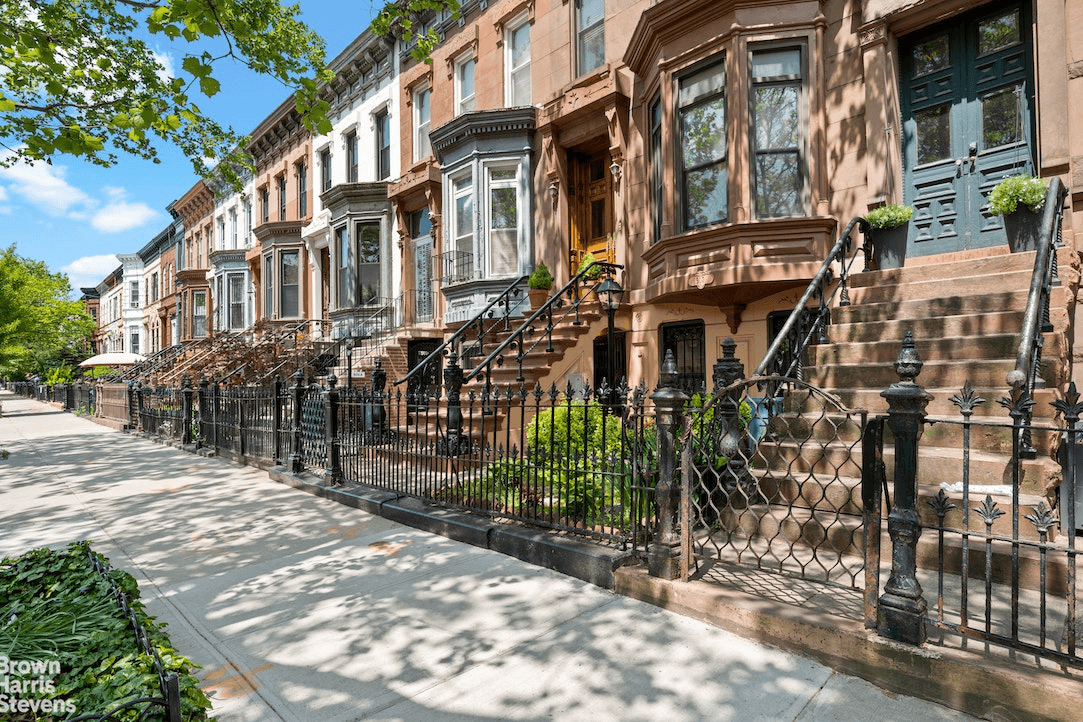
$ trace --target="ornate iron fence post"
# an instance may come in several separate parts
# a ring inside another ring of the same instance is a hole
[[[342,473],[340,459],[340,445],[338,424],[339,392],[337,388],[337,378],[333,372],[327,378],[328,387],[324,393],[325,411],[325,435],[327,459],[327,464],[325,468],[325,486],[331,486],[339,485],[342,481]]]
[[[655,406],[656,420],[659,479],[654,492],[658,509],[655,533],[648,547],[648,570],[651,576],[667,579],[677,578],[679,574],[680,540],[676,530],[676,520],[681,492],[681,481],[677,475],[676,433],[682,417],[683,406],[689,398],[678,387],[678,374],[672,350],[668,348],[661,372],[658,387],[650,397]]]
[[[128,421],[125,428],[132,428],[136,426],[137,421],[133,421],[133,418],[138,419],[138,411],[136,405],[134,383],[130,380],[127,384],[127,399]]]
[[[182,444],[187,445],[193,443],[192,434],[193,406],[192,398],[193,392],[191,381],[186,372],[182,377],[181,387],[182,391],[182,425],[181,436]]]
[[[889,405],[887,424],[894,434],[895,455],[894,470],[894,504],[888,518],[888,529],[892,544],[892,572],[879,601],[877,629],[880,635],[919,646],[925,642],[927,604],[916,576],[916,544],[921,532],[920,520],[916,508],[918,441],[923,430],[926,407],[931,397],[923,388],[914,382],[923,366],[915,346],[912,332],[907,332],[898,358],[894,365],[900,380],[881,393]]]
[[[220,388],[219,381],[215,380],[213,383],[209,384],[209,390],[210,410],[212,429],[211,444],[212,448],[217,449],[220,447],[219,423],[219,394]],[[202,435],[206,438],[206,433]]]
[[[464,374],[458,363],[458,357],[456,353],[452,352],[449,357],[447,366],[444,370],[444,380],[446,389],[448,414],[447,425],[447,447],[446,452],[448,456],[453,456],[458,454],[461,447],[463,418],[461,410],[460,394],[464,379]]]
[[[276,465],[280,465],[284,459],[280,459],[282,415],[282,383],[277,373],[272,380],[272,442],[273,446],[271,454],[272,462]]]
[[[723,393],[721,400],[715,401],[722,424],[723,436],[719,439],[717,452],[726,459],[725,468],[721,470],[720,481],[722,489],[728,494],[738,490],[748,495],[755,486],[755,481],[747,468],[748,448],[740,416],[741,394],[739,390],[722,391],[744,377],[743,363],[735,357],[736,344],[731,337],[722,342],[722,357],[717,360],[713,367],[712,375],[714,386],[713,392],[716,397]]]
[[[373,438],[377,439],[382,438],[386,420],[386,411],[384,405],[384,391],[386,386],[387,372],[382,369],[382,360],[378,357],[375,362],[375,367],[372,372],[372,415],[371,420],[372,424]]]
[[[141,431],[145,431],[143,420],[143,411],[144,405],[143,390],[143,386],[141,382],[137,381],[134,386],[135,404],[135,421],[134,425],[137,430]]]
[[[299,369],[293,376],[293,384],[291,388],[291,398],[293,410],[291,428],[291,439],[289,465],[291,472],[299,473],[303,470],[302,451],[302,428],[303,398],[305,390],[302,373]]]

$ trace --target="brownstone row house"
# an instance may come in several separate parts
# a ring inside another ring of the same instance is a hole
[[[674,349],[684,384],[703,386],[722,338],[733,337],[748,372],[753,369],[847,222],[887,202],[914,205],[904,269],[863,283],[904,285],[933,265],[944,283],[967,275],[966,262],[1008,253],[1000,217],[988,213],[987,194],[998,179],[1017,172],[1060,178],[1069,188],[1063,238],[1072,249],[1083,211],[1083,139],[1079,114],[1071,112],[1083,95],[1080,2],[762,2],[758,1],[471,0],[463,4],[461,21],[436,13],[424,22],[443,36],[429,63],[418,63],[405,48],[364,32],[332,62],[338,78],[326,88],[334,130],[313,139],[286,100],[253,131],[249,146],[257,171],[240,194],[198,182],[172,206],[184,229],[175,259],[158,261],[161,293],[154,310],[178,322],[154,324],[154,348],[264,321],[311,322],[313,336],[369,338],[376,323],[385,339],[352,358],[360,371],[382,357],[399,376],[504,289],[544,261],[561,285],[574,275],[585,253],[620,265],[625,297],[615,319],[617,376],[653,385],[663,351]],[[576,376],[597,384],[606,347],[604,322],[596,319],[542,381]],[[1067,379],[1073,330],[1064,325],[1060,374]]]

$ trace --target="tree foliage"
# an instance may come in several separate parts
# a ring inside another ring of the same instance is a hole
[[[455,20],[459,19],[460,3],[456,0],[391,0],[374,19],[371,25],[372,31],[378,35],[394,37],[401,40],[404,45],[411,48],[410,53],[418,62],[429,62],[432,50],[443,40],[436,26],[424,22],[446,11]]]
[[[82,302],[69,300],[71,289],[66,274],[51,273],[43,262],[19,257],[12,246],[0,253],[0,376],[18,377],[30,372],[39,372],[85,353],[85,340],[94,331],[94,320],[88,315]]]
[[[299,5],[282,5],[276,0],[8,0],[0,4],[0,140],[11,151],[0,158],[1,163],[48,160],[65,153],[102,166],[114,165],[119,151],[158,162],[157,141],[177,146],[191,159],[197,174],[207,174],[203,159],[223,159],[243,143],[240,135],[207,116],[195,102],[200,96],[213,97],[222,87],[214,75],[218,62],[231,59],[295,89],[295,102],[305,124],[313,131],[329,132],[328,103],[319,98],[318,85],[334,77],[324,64],[324,41],[298,19]],[[180,66],[171,75],[164,60],[142,37],[161,40],[168,49],[180,44]]]

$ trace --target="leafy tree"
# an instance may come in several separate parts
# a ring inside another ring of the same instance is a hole
[[[432,50],[443,40],[435,25],[427,22],[440,13],[446,12],[455,20],[459,19],[460,3],[456,0],[391,0],[374,19],[371,25],[372,31],[379,35],[397,37],[408,47],[412,46],[410,54],[419,62],[429,62]]]
[[[86,338],[94,331],[95,323],[81,302],[68,300],[72,289],[65,274],[51,273],[43,262],[19,257],[12,246],[0,253],[0,375],[18,377],[30,372],[40,372],[84,351]]]
[[[63,153],[103,166],[114,165],[120,152],[159,162],[155,138],[178,147],[190,158],[197,173],[206,175],[203,158],[223,159],[243,143],[239,135],[206,116],[195,102],[198,95],[212,97],[221,90],[214,73],[217,63],[229,58],[296,89],[295,102],[307,127],[317,132],[329,132],[328,103],[319,97],[318,84],[334,78],[324,63],[324,41],[298,19],[299,5],[281,5],[278,0],[8,0],[0,4],[0,142],[11,151],[0,158],[7,165],[22,161],[47,161]],[[183,58],[174,78],[141,35],[183,44]]]

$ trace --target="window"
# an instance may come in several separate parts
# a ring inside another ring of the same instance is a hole
[[[266,186],[260,189],[261,211],[261,219],[263,223],[268,222],[270,213],[269,206],[269,188]]]
[[[346,134],[344,142],[345,142],[347,182],[352,183],[358,182],[358,141],[356,131],[351,131]]]
[[[530,45],[530,24],[525,14],[515,21],[505,30],[505,102],[507,107],[531,106]]]
[[[455,66],[454,86],[455,92],[455,115],[473,111],[475,103],[475,88],[474,77],[475,61],[473,57],[469,56],[456,61]]]
[[[473,235],[474,231],[473,186],[472,176],[468,173],[452,180],[453,204],[452,239],[450,251],[445,262],[444,275],[446,281],[450,283],[465,281],[472,277],[473,261]]]
[[[228,292],[229,326],[231,330],[238,330],[243,329],[245,325],[244,280],[244,274],[229,274],[228,279]]]
[[[133,281],[129,283],[130,291],[130,308],[140,308],[140,285],[138,281]]]
[[[238,247],[238,223],[237,212],[235,208],[231,208],[229,212],[230,234],[230,248],[236,250]]]
[[[224,310],[227,305],[225,299],[223,288],[223,280],[222,276],[217,276],[216,281],[215,294],[213,298],[215,307],[215,328],[218,330],[225,330],[225,324],[223,316]]]
[[[207,333],[207,291],[197,291],[193,293],[192,332],[193,337],[204,337]]]
[[[605,49],[604,42],[604,0],[576,0],[577,74],[583,75],[601,66],[604,62]]]
[[[337,303],[338,308],[348,308],[352,302],[351,286],[349,281],[350,277],[349,240],[348,227],[344,225],[335,230],[336,238],[337,274],[336,273]]]
[[[332,184],[331,153],[330,148],[325,148],[320,151],[321,192],[329,190]]]
[[[269,319],[273,317],[274,313],[274,288],[273,256],[267,253],[264,257],[263,288],[264,286],[264,306],[263,313],[264,317]]]
[[[308,214],[308,200],[307,195],[308,191],[307,184],[307,169],[305,161],[303,160],[297,164],[296,169],[298,180],[298,218],[306,218]]]
[[[803,47],[753,49],[750,62],[750,99],[753,151],[753,190],[756,215],[761,218],[799,215],[804,209],[803,136]]]
[[[427,209],[421,209],[410,214],[410,232],[414,247],[414,274],[416,299],[415,314],[418,321],[432,320],[434,311],[432,280],[432,252],[433,248],[432,225]]]
[[[278,193],[279,215],[279,220],[282,221],[286,220],[286,178],[284,173],[276,178]]]
[[[156,271],[152,276],[150,283],[151,302],[156,302],[159,298],[159,275]]]
[[[672,350],[678,373],[678,387],[687,394],[703,393],[706,389],[705,328],[702,319],[688,322],[665,324],[660,327],[661,343],[660,363],[664,362],[667,350]]]
[[[489,274],[498,276],[513,275],[518,271],[518,224],[519,214],[518,209],[517,172],[514,168],[490,168],[488,172],[488,196]]]
[[[217,240],[219,249],[225,249],[225,220],[222,216],[217,219]]]
[[[358,223],[356,229],[357,239],[358,261],[357,266],[358,270],[360,293],[359,303],[362,305],[378,303],[381,295],[380,270],[380,223]]]
[[[250,233],[252,225],[252,208],[250,200],[246,197],[242,202],[243,214],[243,225],[244,247],[246,248],[250,247]]]
[[[720,59],[693,71],[679,80],[677,97],[680,143],[681,192],[685,228],[694,228],[724,221],[728,218],[727,181],[727,153],[724,60]]]
[[[203,268],[202,261],[202,241],[201,234],[197,232],[195,236],[194,243],[196,251],[196,263],[195,268]]]
[[[426,88],[414,92],[413,103],[414,129],[414,162],[419,161],[431,155],[431,147],[429,141],[430,115],[430,89]]]
[[[649,107],[649,142],[650,164],[650,195],[652,203],[652,242],[656,242],[662,238],[662,211],[664,199],[664,188],[662,168],[662,122],[661,97],[652,101]]]
[[[280,277],[280,318],[293,318],[300,315],[299,272],[299,251],[294,251],[281,252],[280,258],[281,270]]]
[[[376,143],[376,158],[377,180],[387,179],[391,174],[391,148],[389,114],[386,109],[377,113],[375,117]]]
[[[140,332],[133,330],[129,333],[130,342],[129,340],[129,348],[131,353],[136,354],[140,354]]]

